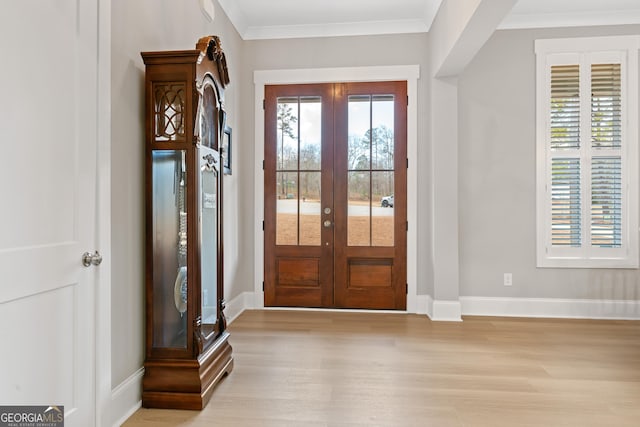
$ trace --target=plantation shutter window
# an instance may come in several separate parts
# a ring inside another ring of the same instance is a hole
[[[579,39],[542,40],[536,41],[537,69],[537,262],[539,267],[602,268],[638,268],[638,36]]]

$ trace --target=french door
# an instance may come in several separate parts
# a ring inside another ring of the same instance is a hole
[[[265,86],[265,228],[265,306],[279,306],[390,309],[406,309],[406,221],[407,211],[406,188],[406,115],[407,95],[406,82],[375,82]]]

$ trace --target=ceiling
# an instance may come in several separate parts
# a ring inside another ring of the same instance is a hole
[[[382,34],[428,32],[442,0],[236,0],[219,0],[220,4],[244,40]],[[533,28],[596,25],[640,24],[640,0],[519,0],[498,28],[502,29]]]

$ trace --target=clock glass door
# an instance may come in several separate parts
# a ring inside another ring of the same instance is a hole
[[[199,222],[200,234],[201,297],[202,331],[205,336],[214,333],[218,315],[217,299],[218,273],[218,179],[219,158],[218,152],[207,147],[200,147],[199,151],[200,167],[200,198],[199,202],[200,212]]]
[[[152,219],[153,280],[154,291],[153,320],[153,348],[187,348],[187,342],[187,262],[187,243],[186,179],[185,150],[153,150],[152,155],[153,215]]]

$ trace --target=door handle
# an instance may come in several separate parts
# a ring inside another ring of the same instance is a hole
[[[92,254],[89,252],[85,252],[82,257],[82,262],[85,267],[88,267],[92,265],[96,266],[100,265],[103,259],[101,254],[96,250],[94,254]]]
[[[332,226],[332,222],[329,220],[325,220],[323,223],[324,227],[327,228],[328,228]]]

